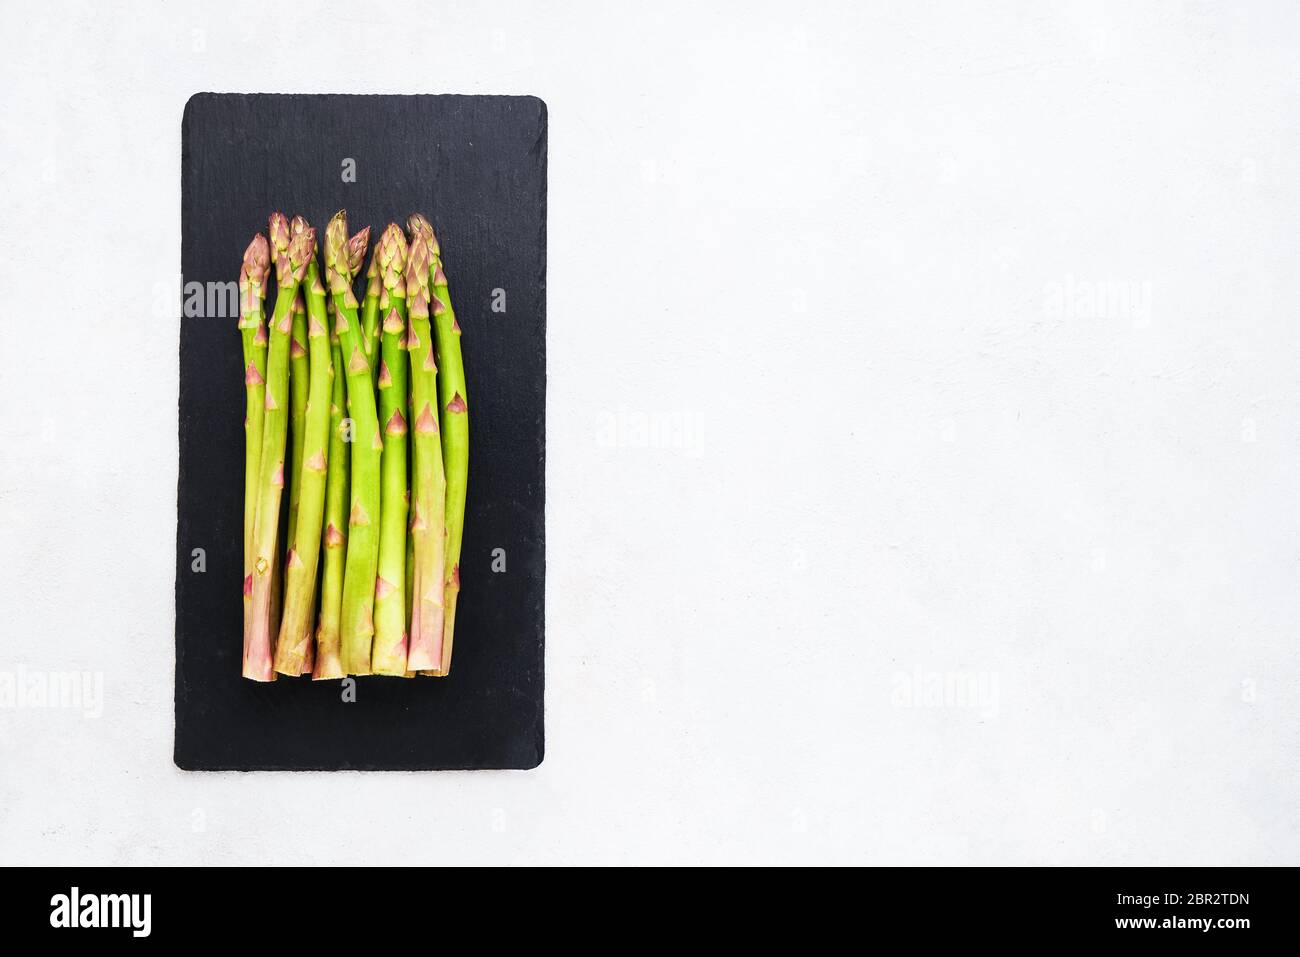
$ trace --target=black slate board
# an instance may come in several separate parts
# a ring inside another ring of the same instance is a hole
[[[234,317],[182,318],[180,342],[175,764],[186,770],[323,770],[528,769],[543,758],[546,106],[534,97],[197,94],[185,106],[182,141],[182,269],[185,283],[236,280],[243,249],[273,210],[305,215],[320,232],[336,209],[347,208],[352,231],[369,224],[375,237],[386,224],[421,210],[437,230],[463,335],[471,429],[470,473],[453,669],[448,679],[356,678],[356,702],[344,703],[340,682],[284,678],[265,685],[241,679],[243,404],[240,339]],[[493,550],[505,549],[506,572],[493,572]],[[506,292],[504,315],[491,309],[496,288]],[[356,182],[343,182],[343,163],[355,160]],[[206,571],[192,570],[195,548],[205,551]]]

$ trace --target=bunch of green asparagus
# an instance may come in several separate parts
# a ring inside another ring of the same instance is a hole
[[[327,679],[366,674],[447,676],[451,663],[468,465],[468,411],[460,337],[437,239],[428,220],[418,214],[385,229],[370,255],[361,302],[354,295],[369,245],[369,227],[349,237],[346,214],[340,210],[325,228],[322,273],[317,260],[317,235],[304,218],[271,215],[268,236],[257,233],[245,252],[240,277],[240,322],[247,403],[244,504],[244,633],[242,675],[255,681],[272,681],[279,674]],[[264,306],[273,265],[277,289],[269,321]]]

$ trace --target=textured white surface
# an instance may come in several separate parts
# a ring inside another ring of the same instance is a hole
[[[1300,329],[1298,325],[1300,10],[1288,3],[866,4],[654,4],[389,4],[402,28],[349,3],[306,10],[287,40],[265,3],[228,3],[214,16],[185,4],[52,3],[8,6],[0,126],[4,371],[0,378],[0,580],[5,581],[0,669],[102,671],[103,711],[0,708],[0,861],[30,863],[451,862],[1296,863],[1300,708]],[[149,300],[179,266],[180,118],[187,96],[196,91],[531,93],[550,104],[547,762],[532,774],[186,774],[171,765],[177,329]],[[932,682],[967,676],[981,693],[975,703],[924,697]]]

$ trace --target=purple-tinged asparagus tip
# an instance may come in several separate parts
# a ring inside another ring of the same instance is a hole
[[[271,248],[278,250],[286,249],[292,237],[289,222],[283,213],[277,211],[270,215],[268,223]]]
[[[385,229],[376,246],[379,276],[386,290],[392,295],[405,296],[405,273],[408,255],[408,247],[405,235],[400,226],[391,222]]]
[[[350,288],[350,267],[348,253],[347,217],[345,210],[340,210],[330,220],[326,229],[323,251],[326,270],[326,284],[332,293],[339,294]]]
[[[418,213],[413,213],[407,220],[407,228],[413,235],[421,234],[425,237],[431,256],[440,256],[440,248],[430,223],[424,216]]]
[[[315,256],[315,231],[308,227],[291,239],[286,256],[287,269],[280,273],[280,285],[300,284],[306,272],[307,264]],[[301,295],[300,288],[294,304],[295,311],[300,307]]]
[[[348,239],[347,250],[349,273],[355,277],[361,269],[369,243],[370,226],[369,225]]]
[[[429,269],[431,260],[427,239],[423,231],[412,227],[412,238],[408,253],[405,277],[409,312],[411,316],[422,319],[427,317],[431,293]]]
[[[239,281],[241,316],[247,315],[256,309],[259,302],[265,298],[266,281],[270,266],[270,251],[268,241],[264,235],[257,232],[244,252]]]

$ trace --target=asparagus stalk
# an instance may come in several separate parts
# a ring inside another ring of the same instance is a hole
[[[380,507],[380,460],[383,447],[369,365],[364,352],[349,259],[346,215],[342,210],[332,218],[327,228],[325,245],[326,281],[336,307],[336,322],[345,365],[348,407],[353,424],[351,464],[351,501],[340,626],[341,662],[348,674],[369,674],[374,630],[373,609],[378,562]]]
[[[303,658],[300,674],[306,675],[310,675],[314,673],[314,669],[316,653],[316,646],[314,640],[309,639],[306,644],[306,651]],[[312,604],[314,607],[315,601],[315,589],[313,589],[313,599]],[[310,612],[315,609],[309,609],[309,616]],[[309,628],[311,626],[309,617]]]
[[[283,215],[277,212],[270,219],[270,233],[278,284],[278,289],[269,338],[263,424],[263,438],[259,464],[259,489],[254,531],[254,558],[250,620],[244,636],[243,676],[258,681],[275,680],[272,665],[272,596],[284,471],[288,418],[288,370],[293,301],[305,271],[314,239],[307,231],[289,239],[288,224]]]
[[[467,394],[461,350],[461,330],[455,318],[439,247],[430,224],[416,213],[407,225],[414,231],[423,231],[428,238],[432,260],[432,311],[439,372],[437,381],[446,487],[445,512],[446,528],[443,652],[441,666],[435,673],[446,676],[451,664],[455,615],[460,585],[459,562],[462,542],[467,483],[469,438]]]
[[[303,673],[307,657],[312,648],[312,616],[321,548],[321,530],[324,512],[330,435],[330,403],[334,377],[325,304],[325,289],[321,282],[315,258],[314,231],[307,229],[313,243],[303,285],[306,292],[307,332],[310,349],[309,394],[305,403],[302,450],[299,454],[300,474],[295,477],[300,491],[297,519],[292,531],[286,561],[286,589],[285,608],[275,659],[275,671],[284,674],[297,675]]]
[[[377,383],[379,363],[377,359],[381,350],[379,336],[379,303],[382,287],[379,271],[378,243],[371,256],[367,272],[367,285],[361,307],[361,332],[364,349],[371,368],[372,379],[377,389]]]
[[[270,262],[269,246],[265,237],[259,233],[253,239],[245,251],[239,279],[240,297],[240,321],[246,394],[245,446],[244,543],[244,627],[247,634],[250,619],[253,564],[253,538],[257,501],[259,464],[262,440],[267,346],[268,341],[264,305]]]
[[[324,523],[321,543],[324,554],[321,582],[320,616],[313,680],[342,678],[345,673],[341,664],[340,630],[347,536],[349,465],[348,447],[344,440],[345,375],[341,348],[335,322],[335,308],[332,299],[326,299],[332,363],[335,373],[332,380],[329,424],[330,428]]]
[[[409,531],[409,518],[408,521],[408,533],[406,537],[405,572],[404,606],[405,612],[405,625],[408,636],[413,635],[412,624],[412,599],[414,591],[414,540]],[[404,677],[413,677],[417,672],[409,667],[409,650],[410,642],[408,637],[408,665]]]
[[[409,668],[437,673],[442,666],[444,616],[445,480],[437,413],[437,374],[429,315],[431,298],[432,258],[427,238],[432,234],[413,228],[407,271],[408,304],[410,321],[407,342],[410,358],[413,469],[411,522],[413,590],[410,600],[411,611]]]
[[[405,546],[409,492],[407,482],[407,356],[404,349],[407,309],[405,279],[407,244],[401,227],[390,223],[376,245],[375,257],[382,286],[379,302],[382,325],[378,378],[379,420],[382,430],[380,551],[375,601],[375,632],[371,669],[375,674],[404,675],[407,669],[407,635],[405,625]]]
[[[288,477],[289,483],[288,522],[286,542],[291,545],[294,541],[300,491],[299,475],[302,459],[305,411],[309,387],[309,362],[308,358],[305,304],[300,287],[293,304],[293,323],[290,345],[290,426],[289,431],[290,451]],[[309,229],[304,217],[297,215],[290,221],[290,237],[295,237]]]
[[[303,452],[306,409],[308,398],[310,372],[307,348],[306,306],[300,288],[293,303],[289,366],[290,407],[289,428],[290,465],[288,473],[289,487],[287,542],[291,544],[295,541],[295,531],[301,493],[300,476]]]
[[[287,540],[292,548],[295,541],[301,492],[301,481],[307,398],[310,380],[310,362],[305,344],[308,337],[304,323],[305,307],[302,303],[306,279],[295,303],[293,342],[291,346],[292,440],[293,448]],[[314,643],[309,633],[299,673],[309,674],[313,670],[315,653]],[[291,236],[309,228],[306,219],[299,215],[291,221]],[[315,599],[315,580],[313,577],[308,602],[308,629],[310,629],[310,611]],[[313,248],[312,263],[308,266],[315,264],[315,253]],[[288,601],[286,578],[286,606]]]

